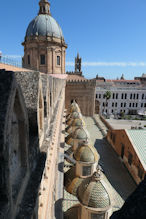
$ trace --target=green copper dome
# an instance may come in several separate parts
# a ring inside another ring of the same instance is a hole
[[[74,139],[79,139],[80,140],[84,139],[88,139],[87,132],[88,131],[84,131],[86,130],[82,127],[81,128],[77,128],[73,133],[72,135]]]
[[[73,144],[75,139],[80,140],[86,140],[84,141],[88,140],[87,130],[86,132],[85,129],[82,127],[79,128],[77,128],[74,132],[70,134],[65,138],[65,142],[70,145],[73,146]]]
[[[84,205],[88,207],[95,208],[108,208],[110,205],[110,199],[108,193],[100,180],[96,175],[94,172],[93,176],[87,178],[83,180],[81,184],[78,189],[77,194],[77,196],[80,202]]]
[[[99,160],[99,156],[96,150],[93,146],[90,146],[83,144],[81,145],[80,145],[74,153],[74,157],[76,161],[87,162],[94,163],[98,161]]]

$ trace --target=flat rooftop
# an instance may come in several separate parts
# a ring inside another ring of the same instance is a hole
[[[135,128],[139,129],[139,127],[144,128],[144,125],[146,125],[146,121],[140,120],[126,120],[116,119],[110,118],[112,119],[106,119],[107,122],[111,125],[113,129],[131,129],[131,127],[135,127]],[[146,131],[146,128],[145,129]]]

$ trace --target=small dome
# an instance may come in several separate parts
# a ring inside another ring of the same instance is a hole
[[[96,150],[93,146],[89,146],[88,144],[83,144],[81,145],[77,148],[77,149],[74,154],[74,157],[76,161],[87,162],[93,163],[98,162],[99,158],[99,155]]]
[[[69,125],[71,124],[73,120],[78,118],[82,118],[82,117],[81,113],[77,112],[72,112],[74,113],[71,113],[70,117],[67,119],[66,124]]]
[[[81,128],[78,128],[74,131],[72,135],[74,139],[80,139],[78,140],[86,139],[87,141],[88,137],[87,132],[83,127],[79,127]]]
[[[59,25],[56,21],[51,15],[47,14],[40,14],[34,18],[30,23],[28,26],[26,33],[26,37],[35,36],[48,36],[55,37],[60,39],[64,39],[62,31]]]
[[[74,119],[71,125],[72,126],[77,126],[78,127],[85,126],[85,125],[84,121],[80,118],[76,118],[78,119]]]
[[[110,198],[107,191],[106,190],[102,183],[100,179],[100,175],[97,174],[99,173],[94,173],[93,176],[87,178],[83,180],[80,186],[79,187],[77,192],[77,196],[80,202],[84,205],[88,207],[95,208],[106,208],[110,207]]]
[[[74,165],[73,167],[70,168],[64,175],[64,185],[66,189],[66,191],[76,196],[77,194],[77,190],[83,180],[82,178],[76,176],[75,169]]]
[[[78,128],[74,131],[74,132],[70,134],[65,138],[65,142],[70,145],[73,146],[74,141],[75,139],[82,140],[87,140],[88,138],[87,131],[84,131],[86,130],[82,127]]]
[[[72,127],[78,128],[81,127],[85,126],[85,125],[84,121],[80,118],[76,118],[78,119],[74,119],[70,125],[65,129],[67,131],[65,132],[71,133],[72,131]]]
[[[75,112],[80,112],[80,109],[77,103],[74,101],[71,105],[70,109],[70,113]]]

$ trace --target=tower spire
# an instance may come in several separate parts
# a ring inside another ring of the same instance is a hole
[[[49,4],[48,0],[40,0],[39,4],[40,8],[39,10],[39,14],[46,14],[50,15],[50,2]]]

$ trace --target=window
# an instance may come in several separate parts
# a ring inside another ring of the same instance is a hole
[[[108,101],[106,104],[106,107],[108,107]]]
[[[91,175],[91,166],[83,166],[82,169],[82,174],[83,176],[87,176]]]
[[[117,101],[115,104],[115,107],[117,107]]]
[[[96,93],[96,98],[97,100],[98,96]]]
[[[123,103],[121,103],[121,107],[123,107]]]
[[[135,99],[135,95],[136,96],[134,93],[133,99]]]
[[[105,214],[99,214],[91,213],[91,219],[104,219],[105,218]]]
[[[135,104],[133,102],[133,108]]]
[[[146,107],[146,103],[145,102],[144,107]]]
[[[139,94],[137,94],[137,100],[139,98]]]
[[[130,99],[132,99],[132,94],[130,94]]]
[[[40,63],[41,65],[45,65],[45,55],[40,55]]]
[[[126,103],[124,103],[124,107],[126,107]]]
[[[113,100],[115,97],[115,93],[113,93]]]
[[[129,165],[133,164],[132,163],[133,156],[129,151],[128,160]]]
[[[99,100],[101,98],[101,94],[99,94]]]
[[[114,102],[112,102],[112,107],[114,107]]]
[[[144,94],[142,94],[142,99],[144,99]]]
[[[124,95],[122,92],[121,99],[123,99]]]
[[[60,65],[60,56],[57,56],[57,65]]]
[[[127,99],[127,93],[125,93],[125,99]]]
[[[105,104],[104,103],[103,101],[103,108]]]
[[[141,107],[143,107],[143,103],[141,103]]]
[[[118,93],[116,93],[116,99],[118,99]]]
[[[27,58],[28,65],[30,65],[30,55],[28,55]]]
[[[52,107],[52,95],[50,91],[50,107]]]
[[[136,107],[138,107],[138,103],[136,103]]]
[[[129,103],[129,107],[131,107],[131,103]]]

